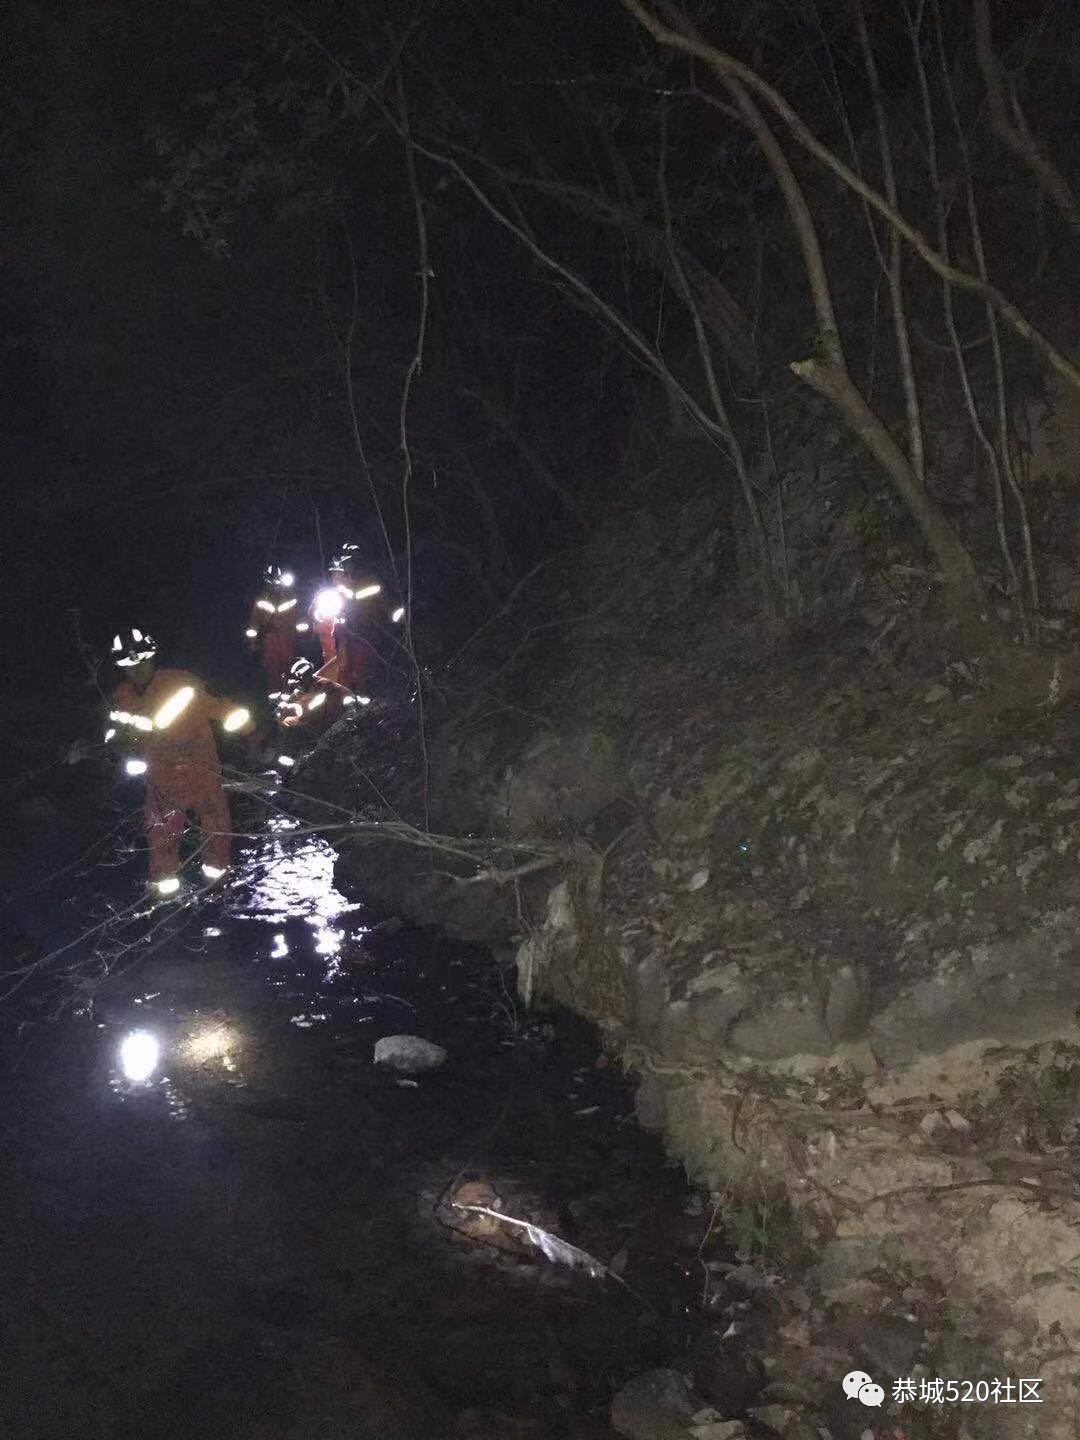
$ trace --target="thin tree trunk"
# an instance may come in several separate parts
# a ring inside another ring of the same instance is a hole
[[[814,222],[793,170],[769,126],[740,82],[727,76],[725,82],[747,124],[770,164],[796,229],[818,320],[820,357],[791,364],[794,373],[836,406],[854,433],[884,468],[920,529],[948,588],[953,592],[955,608],[967,617],[982,612],[985,603],[971,557],[929,494],[924,483],[850,378],[836,321],[827,273]]]
[[[742,446],[732,427],[717,378],[711,349],[700,310],[680,262],[675,244],[666,178],[666,111],[663,122],[658,170],[658,183],[671,266],[678,287],[691,314],[695,335],[711,401],[718,421],[726,434],[730,454],[749,514],[758,551],[758,567],[766,603],[771,606],[774,589],[769,545],[763,520],[746,463]]]
[[[896,340],[899,370],[904,394],[909,436],[909,458],[916,477],[925,484],[926,476],[925,449],[920,405],[902,282],[900,238],[895,228],[889,226],[889,254],[886,268]],[[854,0],[856,24],[872,96],[886,198],[894,209],[898,209],[898,193],[879,76],[866,23],[862,0]]]
[[[945,324],[952,348],[966,408],[973,430],[986,458],[990,473],[998,539],[1006,574],[1020,610],[1024,640],[1030,639],[1019,576],[1009,543],[1005,518],[1002,476],[997,453],[981,421],[956,320],[952,290],[948,282],[942,282],[942,300]],[[937,154],[937,138],[931,97],[919,37],[922,10],[920,5],[919,21],[907,17],[923,110],[931,190],[935,198],[939,248],[946,259],[949,254],[948,226],[941,191]],[[944,74],[944,83],[949,87],[949,78]]]
[[[1061,352],[996,286],[948,263],[912,224],[818,139],[780,93],[753,70],[695,35],[668,28],[655,18],[639,0],[621,0],[624,5],[660,44],[704,61],[725,82],[733,79],[761,98],[779,116],[799,145],[813,156],[880,214],[933,271],[956,287],[984,297],[1012,327],[1041,354],[1048,364],[1073,386],[1080,390],[1080,367]]]
[[[1019,518],[1032,608],[1037,613],[1040,603],[1038,579],[1026,502],[1016,477],[1012,456],[1003,350],[997,315],[988,303],[986,307],[993,359],[1000,467],[1014,500]],[[961,123],[952,87],[949,82],[938,8],[936,12],[939,55],[946,81],[946,90],[963,165],[966,202],[975,258],[979,274],[985,278],[988,271],[975,193],[969,148]]]
[[[961,607],[968,616],[980,613],[984,607],[981,589],[971,557],[954,530],[934,503],[905,456],[877,415],[870,408],[845,371],[820,360],[810,359],[792,363],[791,370],[839,409],[856,435],[886,471],[918,524],[937,563],[946,584],[961,601]]]

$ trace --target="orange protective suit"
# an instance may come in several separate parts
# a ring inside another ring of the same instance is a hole
[[[282,675],[288,670],[296,656],[297,617],[296,610],[297,601],[295,596],[268,593],[254,601],[249,618],[248,635],[258,652],[269,691],[278,689]]]
[[[233,704],[210,695],[195,676],[178,669],[159,669],[141,693],[131,682],[122,682],[112,694],[113,719],[124,726],[124,738],[131,737],[138,752],[147,765],[144,825],[148,845],[151,882],[167,879],[178,873],[180,841],[188,822],[187,813],[192,811],[205,839],[200,861],[222,871],[228,866],[231,852],[231,823],[211,721],[222,721],[238,708]],[[164,728],[141,729],[120,718],[126,716],[152,720],[163,714],[162,707],[189,686],[194,694]]]
[[[317,619],[313,621],[312,628],[319,641],[324,664],[332,661],[336,654],[335,631],[335,619]]]
[[[337,653],[335,633],[338,620],[343,611],[348,592],[344,585],[341,570],[330,567],[328,583],[319,588],[311,602],[309,611],[312,622],[312,628],[319,640],[323,663],[329,663]]]

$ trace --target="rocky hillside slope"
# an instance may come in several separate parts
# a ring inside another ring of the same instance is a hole
[[[366,713],[341,723],[297,770],[297,786],[340,807],[343,864],[376,908],[490,944],[514,962],[523,1001],[556,1000],[591,1018],[639,1082],[638,1113],[710,1194],[717,1222],[762,1276],[780,1276],[778,1336],[767,1363],[780,1403],[767,1421],[779,1435],[862,1435],[849,1407],[834,1415],[839,1378],[852,1367],[872,1373],[888,1391],[880,1417],[904,1436],[1071,1437],[1080,1432],[1074,1356],[1080,1345],[1080,1028],[1080,721],[1063,695],[1052,651],[1071,652],[1067,624],[1050,632],[1044,692],[1013,695],[952,637],[916,558],[898,545],[856,573],[843,601],[781,624],[758,621],[732,585],[731,534],[717,527],[707,493],[657,509],[631,506],[575,565],[576,585],[553,581],[529,624],[558,642],[510,656],[501,684],[488,689],[451,666],[427,708],[421,745],[414,718]],[[1044,1404],[964,1407],[892,1398],[898,1379],[989,1380],[1042,1376]]]

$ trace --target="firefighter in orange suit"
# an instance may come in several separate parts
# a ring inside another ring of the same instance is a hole
[[[265,570],[263,591],[253,603],[245,635],[251,649],[259,655],[269,691],[278,691],[281,678],[295,659],[297,634],[310,630],[309,622],[296,616],[297,598],[293,592],[294,575],[272,564]]]
[[[338,587],[343,599],[343,608],[335,630],[335,642],[339,663],[334,680],[344,688],[358,694],[367,688],[365,681],[377,655],[377,631],[383,608],[382,587],[363,560],[358,545],[346,544],[335,564],[344,577]]]
[[[184,670],[155,668],[156,644],[144,631],[132,629],[114,636],[111,654],[123,677],[112,696],[106,738],[125,750],[127,774],[145,776],[144,826],[148,845],[151,888],[164,897],[175,893],[180,887],[179,846],[191,811],[204,836],[199,856],[203,877],[211,884],[221,879],[230,863],[231,823],[211,722],[218,722],[226,732],[250,733],[253,727],[249,711],[211,695],[197,678]]]
[[[339,560],[333,560],[328,568],[328,584],[317,591],[311,606],[312,627],[319,640],[324,665],[334,659],[337,652],[335,637],[336,624],[343,612],[345,601],[345,575]]]
[[[337,720],[345,706],[355,702],[355,697],[345,694],[332,678],[340,661],[335,657],[317,672],[307,659],[297,660],[286,677],[276,710],[277,723],[288,732],[299,729],[319,733]]]

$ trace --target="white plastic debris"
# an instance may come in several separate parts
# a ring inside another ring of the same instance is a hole
[[[443,1047],[414,1035],[402,1034],[382,1038],[375,1044],[373,1057],[376,1064],[384,1064],[397,1071],[406,1074],[415,1074],[439,1068],[447,1059],[447,1052]]]

